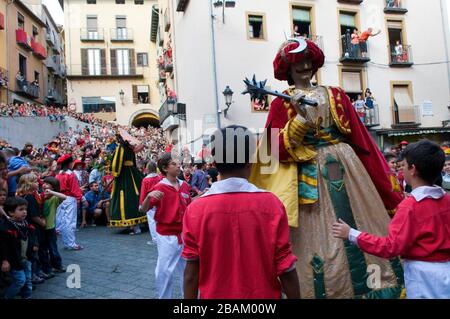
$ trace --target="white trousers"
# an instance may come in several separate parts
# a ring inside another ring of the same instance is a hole
[[[75,235],[76,231],[77,215],[77,203],[76,199],[72,197],[69,197],[65,200],[58,206],[56,216],[56,231],[60,232],[64,247],[69,248],[73,248],[77,245]]]
[[[147,213],[147,217],[149,229],[150,234],[153,242],[156,243],[157,243],[157,239],[156,224],[154,217],[156,211],[153,207],[153,209],[150,209]]]
[[[407,299],[450,299],[450,262],[429,262],[405,260],[404,265],[404,273],[406,293]]]
[[[173,299],[173,288],[175,279],[178,275],[180,278],[180,284],[182,295],[183,297],[183,278],[185,265],[186,263],[181,256],[183,245],[178,243],[177,236],[166,236],[156,233],[157,239],[158,258],[155,270],[155,280],[159,299]]]

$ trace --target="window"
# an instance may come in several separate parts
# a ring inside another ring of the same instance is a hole
[[[24,16],[20,13],[18,11],[17,16],[17,18],[18,28],[24,30],[25,28],[25,21]]]
[[[302,36],[306,38],[311,38],[312,34],[311,23],[311,8],[296,7],[292,7],[293,29],[293,36],[295,37]]]
[[[259,39],[264,40],[266,39],[265,20],[265,15],[263,14],[247,14],[247,22],[248,38],[251,39]]]
[[[342,83],[342,87],[350,98],[352,102],[357,100],[359,94],[363,94],[363,78],[361,70],[343,69],[341,72]]]
[[[356,19],[356,13],[352,12],[340,12],[339,20],[340,22],[340,27],[341,35],[345,35],[348,33],[352,33],[355,28],[357,28]]]
[[[98,24],[97,16],[87,16],[86,24],[87,28],[87,38],[91,40],[97,40],[99,39]]]
[[[87,49],[88,67],[88,74],[91,75],[101,75],[101,60],[100,49]]]
[[[87,0],[87,4],[96,4],[96,0]]]
[[[116,101],[115,97],[82,97],[83,111],[85,113],[89,113],[110,112],[115,112],[116,110]]]
[[[143,67],[148,66],[148,54],[146,53],[137,53],[137,65]]]
[[[33,38],[34,38],[36,39],[39,34],[37,27],[33,25],[32,28]]]
[[[148,104],[150,103],[149,90],[149,86],[147,85],[133,85],[132,90],[133,88],[133,103],[136,104]]]
[[[115,0],[115,3],[118,4],[125,4],[125,0]]]
[[[27,58],[24,56],[20,54],[19,55],[19,68],[20,76],[22,80],[26,80],[27,76]],[[19,77],[19,74],[18,75]]]
[[[126,20],[126,16],[116,16],[116,39],[119,40],[126,40],[127,38]]]
[[[127,49],[117,49],[116,52],[117,74],[120,75],[129,75],[130,73],[130,63],[129,50]]]
[[[39,85],[39,76],[40,76],[39,72],[36,72],[35,70],[34,75],[34,83],[37,85]]]
[[[414,105],[412,94],[411,84],[409,83],[407,84],[393,84],[392,88],[393,94],[393,104],[395,124],[408,123],[417,123],[416,109]]]
[[[135,0],[134,3],[138,5],[143,5],[144,4],[144,0]]]

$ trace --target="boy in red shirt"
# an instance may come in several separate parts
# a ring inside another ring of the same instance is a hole
[[[158,184],[163,178],[163,176],[157,174],[157,164],[151,160],[147,165],[147,170],[149,174],[143,179],[141,187],[140,196],[140,212],[146,212],[149,227],[149,231],[153,242],[156,243],[157,241],[156,227],[156,223],[154,219],[155,212],[155,208],[150,207],[151,191],[157,183]],[[151,242],[148,243],[151,244]]]
[[[184,298],[225,299],[279,299],[282,295],[282,287],[287,298],[300,298],[299,283],[295,266],[297,259],[293,254],[289,240],[289,230],[286,211],[281,201],[272,193],[259,189],[248,181],[251,171],[250,160],[255,152],[256,140],[246,128],[237,126],[230,126],[215,133],[213,155],[222,180],[213,184],[209,191],[191,204],[186,211],[183,221],[183,231],[184,247],[182,256],[187,262],[184,278]]]
[[[150,207],[155,207],[156,211],[154,217],[156,224],[156,235],[158,254],[158,258],[155,273],[155,279],[159,297],[161,299],[165,299],[172,298],[173,290],[173,281],[177,275],[181,277],[181,288],[183,280],[183,274],[185,263],[181,256],[183,247],[181,238],[183,214],[191,200],[190,193],[190,186],[176,177],[180,174],[180,162],[172,157],[170,153],[164,153],[158,160],[158,167],[164,178],[156,185],[148,196],[150,197]]]
[[[445,155],[438,145],[427,140],[408,145],[402,153],[406,163],[403,167],[403,174],[406,181],[412,188],[411,196],[402,201],[397,208],[396,213],[389,226],[387,237],[379,237],[353,229],[341,220],[333,225],[333,235],[338,238],[347,239],[358,245],[361,250],[382,258],[392,258],[400,255],[404,260],[404,274],[407,298],[411,299],[428,298],[450,298],[450,196],[440,187],[434,185],[441,173],[445,160]]]

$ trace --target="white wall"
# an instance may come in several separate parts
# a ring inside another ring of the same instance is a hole
[[[252,127],[263,127],[268,113],[251,113],[249,97],[239,94],[244,90],[243,79],[256,74],[259,80],[268,79],[268,83],[273,89],[282,90],[287,88],[287,84],[274,80],[272,64],[277,50],[284,39],[284,32],[290,35],[290,4],[313,4],[315,8],[316,34],[323,36],[324,50],[326,57],[326,62],[320,73],[321,85],[340,85],[338,68],[340,55],[338,20],[338,8],[360,9],[361,30],[370,27],[383,30],[380,35],[369,40],[369,51],[372,61],[366,64],[366,84],[372,91],[380,107],[380,115],[383,128],[390,128],[392,122],[390,81],[412,81],[415,105],[421,105],[424,100],[432,100],[434,116],[422,118],[422,127],[440,127],[442,121],[450,118],[447,106],[450,94],[445,60],[444,39],[439,0],[420,1],[410,0],[404,2],[409,12],[404,15],[386,15],[383,11],[385,0],[366,0],[360,5],[346,5],[328,0],[305,0],[301,1],[273,0],[236,0],[236,7],[225,9],[225,24],[222,23],[222,9],[215,9],[216,19],[214,23],[216,36],[218,90],[220,107],[225,108],[222,92],[227,84],[233,89],[235,103],[231,106],[228,119],[221,116],[222,126],[234,123]],[[190,2],[185,13],[174,12],[175,28],[176,63],[179,101],[187,104],[188,129],[193,130],[195,120],[202,120],[205,114],[215,117],[216,111],[212,65],[211,34],[209,10],[210,0],[198,0]],[[387,16],[404,18],[408,44],[412,46],[414,66],[410,68],[400,69],[389,67],[388,44],[385,20]],[[245,11],[261,12],[266,14],[267,41],[257,41],[247,40]],[[424,65],[431,62],[440,64]]]

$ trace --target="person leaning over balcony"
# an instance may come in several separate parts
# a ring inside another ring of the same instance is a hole
[[[368,28],[366,31],[362,32],[362,33],[359,39],[361,51],[361,54],[363,58],[367,57],[367,50],[368,52],[367,46],[367,42],[369,38],[369,37],[373,37],[381,33],[381,30],[379,30],[375,33],[373,33],[373,29],[372,28]]]

